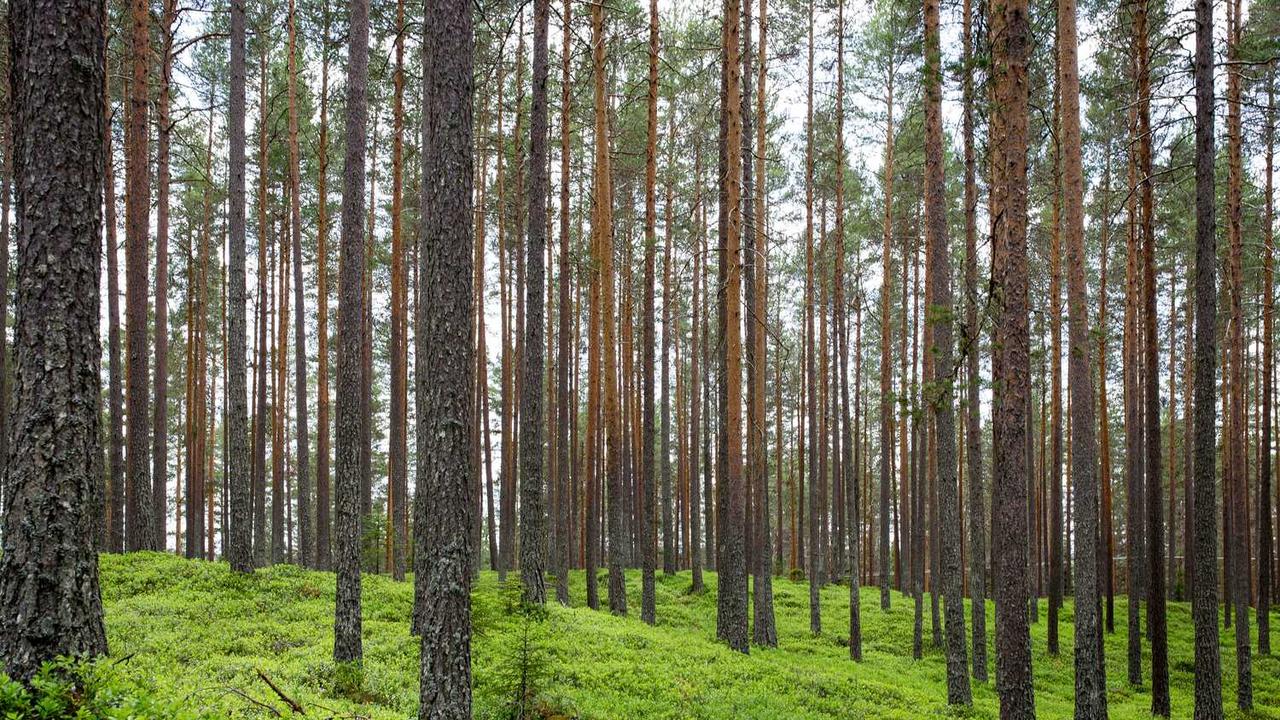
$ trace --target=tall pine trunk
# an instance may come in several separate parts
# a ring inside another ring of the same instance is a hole
[[[1029,392],[1028,278],[1026,257],[1028,100],[1027,67],[1030,46],[1029,7],[1026,0],[996,0],[991,5],[989,30],[992,41],[993,110],[991,119],[993,238],[993,289],[998,306],[993,359],[994,380],[998,388],[993,417],[993,528],[994,586],[996,602],[997,688],[1003,720],[1031,719],[1035,716],[1032,676],[1026,575],[1028,535],[1027,459]]]
[[[360,574],[361,570],[361,433],[362,325],[365,311],[362,278],[365,269],[364,202],[367,107],[369,0],[353,0],[350,13],[345,132],[344,182],[342,195],[337,368],[338,384],[335,460],[336,521],[335,526],[335,568],[337,572],[334,659],[338,664],[362,659]]]
[[[101,201],[104,176],[104,4],[95,0],[20,0],[9,5],[12,58],[13,171],[16,182],[18,272],[15,325],[12,436],[5,479],[10,493],[4,518],[5,547],[0,564],[0,667],[13,678],[28,683],[44,663],[63,655],[90,658],[107,654],[107,646],[98,580],[97,539],[102,506],[100,413],[101,355],[99,320]]]

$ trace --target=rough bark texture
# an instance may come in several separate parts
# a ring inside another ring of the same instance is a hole
[[[520,566],[524,597],[529,602],[544,604],[546,600],[545,574],[547,535],[543,482],[543,395],[545,308],[545,249],[547,238],[546,206],[547,182],[547,128],[548,28],[549,0],[534,0],[533,87],[530,121],[530,140],[527,193],[528,209],[527,270],[525,287],[527,314],[524,330],[523,373],[520,414],[526,421],[519,432],[520,449]]]
[[[723,295],[724,309],[723,341],[724,397],[725,472],[718,490],[725,515],[717,518],[721,553],[718,561],[717,622],[720,636],[732,649],[745,653],[749,649],[745,516],[745,487],[743,473],[742,410],[742,267],[741,248],[742,226],[741,193],[742,164],[741,149],[742,120],[740,111],[742,78],[740,58],[741,38],[740,3],[736,0],[724,0],[724,38],[725,95],[722,100],[726,118],[724,194],[726,200],[720,211],[725,217],[725,239],[722,260],[726,281]]]
[[[976,225],[977,201],[976,164],[974,142],[974,103],[976,99],[973,84],[974,54],[972,0],[963,0],[963,105],[965,254],[965,317],[963,329],[966,365],[965,432],[965,449],[969,482],[969,562],[972,629],[972,672],[975,680],[985,682],[988,678],[986,642],[986,515],[983,478],[979,355],[980,333],[978,313],[977,230]],[[883,521],[887,531],[887,518]]]
[[[755,267],[751,324],[755,328],[753,342],[754,352],[755,422],[749,430],[758,435],[755,459],[753,460],[755,551],[753,559],[753,643],[767,647],[777,647],[777,635],[772,586],[773,562],[770,527],[765,403],[767,367],[767,253],[765,208],[766,204],[766,149],[767,119],[766,104],[767,71],[767,1],[759,0],[759,37],[757,87],[755,118],[757,123],[755,155],[760,161],[759,180],[754,197],[754,248],[750,251]],[[744,86],[749,87],[750,72],[744,76]],[[779,486],[777,501],[780,507],[782,499]]]
[[[416,392],[419,489],[431,499],[415,528],[416,570],[428,574],[422,631],[420,718],[435,720],[468,720],[471,716],[470,638],[471,523],[475,521],[472,493],[474,468],[470,464],[468,451],[474,430],[470,399],[473,391],[472,282],[470,226],[472,208],[473,146],[472,128],[473,40],[471,4],[463,0],[442,0],[428,4],[423,59],[427,103],[423,115],[423,225],[418,258],[423,294],[417,306]]]
[[[102,507],[99,294],[104,166],[104,4],[95,0],[20,0],[9,4],[13,87],[14,168],[16,183],[18,270],[15,308],[13,432],[5,479],[9,494],[0,561],[0,661],[5,672],[19,681],[29,681],[43,663],[62,655],[93,657],[106,654],[107,646],[99,588],[96,546]]]
[[[808,465],[811,477],[807,507],[808,527],[806,573],[809,585],[810,632],[816,635],[821,632],[821,621],[819,583],[821,557],[819,552],[818,489],[821,479],[818,469],[818,419],[817,374],[815,365],[814,318],[815,313],[813,204],[814,196],[814,112],[813,104],[814,74],[814,1],[810,0],[808,10],[808,76],[806,142],[806,227],[805,250],[806,273],[805,312],[805,382],[807,394],[808,436]]]
[[[289,2],[289,79],[290,205],[293,287],[296,318],[294,331],[295,353],[295,396],[297,497],[299,534],[300,564],[305,567],[313,566],[315,562],[311,507],[311,494],[306,362],[306,312],[304,298],[303,262],[301,244],[300,153],[298,135],[297,82],[296,14],[293,0]]]
[[[1152,680],[1152,714],[1168,717],[1170,710],[1164,550],[1164,534],[1162,471],[1159,349],[1157,328],[1155,246],[1150,118],[1150,67],[1148,33],[1146,28],[1147,0],[1141,0],[1135,13],[1138,61],[1139,175],[1141,179],[1141,202],[1143,251],[1143,369],[1144,397],[1145,501],[1147,526],[1145,539],[1148,616],[1148,633],[1151,645]]]
[[[1214,144],[1213,15],[1211,0],[1195,0],[1196,32],[1194,66],[1195,88],[1195,176],[1196,180],[1195,227],[1195,352],[1194,409],[1195,437],[1193,522],[1195,556],[1192,581],[1192,613],[1195,630],[1195,719],[1214,720],[1223,718],[1218,619],[1217,511],[1215,454],[1216,436],[1215,398],[1217,363],[1217,309]]]
[[[1079,720],[1104,720],[1107,716],[1105,661],[1102,644],[1100,589],[1098,572],[1099,504],[1094,413],[1095,404],[1089,347],[1088,296],[1085,274],[1083,194],[1084,186],[1081,151],[1076,0],[1058,0],[1058,85],[1061,96],[1060,138],[1063,151],[1062,195],[1063,199],[1062,233],[1065,241],[1068,272],[1067,287],[1069,351],[1068,362],[1071,420],[1071,484],[1074,489],[1076,558],[1074,567],[1075,615],[1075,717]]]
[[[1272,532],[1272,504],[1271,495],[1272,473],[1272,400],[1274,376],[1274,191],[1273,182],[1275,119],[1275,68],[1273,64],[1268,81],[1268,105],[1266,125],[1265,195],[1263,273],[1264,294],[1263,319],[1262,422],[1260,456],[1263,460],[1259,467],[1258,510],[1258,533],[1260,545],[1258,555],[1258,589],[1256,606],[1258,629],[1258,653],[1264,656],[1271,653],[1269,616],[1272,587],[1272,564],[1274,560],[1274,538]]]
[[[890,321],[892,288],[893,192],[894,163],[893,158],[893,74],[891,68],[887,76],[886,101],[884,195],[883,237],[880,300],[880,370],[879,376],[880,418],[880,439],[879,476],[880,494],[879,521],[879,581],[881,610],[890,610],[890,498],[893,481],[892,467],[894,444],[894,400],[892,392],[891,328]],[[904,505],[907,498],[899,498]],[[901,563],[901,552],[897,560]]]
[[[245,0],[230,0],[230,19],[229,176],[228,223],[230,248],[228,274],[228,389],[228,482],[230,490],[229,537],[228,559],[232,570],[243,573],[252,571],[251,489],[246,370],[245,203]]]
[[[328,256],[329,216],[327,188],[328,172],[328,105],[329,31],[330,15],[327,0],[324,5],[322,35],[320,39],[321,53],[320,123],[318,137],[316,236],[317,270],[317,373],[316,512],[315,567],[322,570],[330,569],[332,562],[331,527],[330,456],[329,343],[329,301]]]
[[[126,440],[127,444],[126,465],[127,509],[126,514],[126,548],[131,551],[158,549],[149,463],[149,353],[147,340],[149,280],[150,198],[148,69],[150,53],[149,12],[146,0],[131,0],[129,17],[131,70],[126,119],[126,289]]]
[[[1230,411],[1227,419],[1224,495],[1231,499],[1225,504],[1229,519],[1226,532],[1224,556],[1229,558],[1231,570],[1225,573],[1235,624],[1237,705],[1242,711],[1252,707],[1252,667],[1249,611],[1250,595],[1249,545],[1251,540],[1247,531],[1248,455],[1246,444],[1248,430],[1245,387],[1246,367],[1243,302],[1244,280],[1242,269],[1243,243],[1243,183],[1242,82],[1241,54],[1243,13],[1241,0],[1227,0],[1227,59],[1235,64],[1228,69],[1227,112],[1228,155],[1227,214],[1229,318],[1227,394],[1230,398]]]
[[[361,386],[363,301],[362,279],[365,264],[364,203],[367,104],[369,0],[352,0],[350,15],[346,105],[344,175],[341,215],[337,373],[338,387],[336,414],[335,481],[336,511],[335,534],[335,569],[337,573],[334,662],[358,661],[362,658],[360,563],[361,529]]]
[[[170,111],[171,91],[174,55],[173,48],[177,7],[176,0],[164,0],[161,19],[160,80],[156,101],[156,174],[157,178],[154,323],[154,344],[155,370],[153,375],[152,442],[152,512],[156,525],[156,549],[164,549],[166,544],[166,528],[168,456],[168,280],[170,197],[170,143],[173,126]],[[178,530],[175,526],[175,551]]]
[[[656,187],[658,52],[659,44],[657,0],[650,0],[648,22],[647,130],[645,184],[643,336],[641,380],[642,387],[641,476],[638,481],[642,486],[638,514],[642,579],[641,620],[652,625],[656,619],[655,596],[655,572],[657,545],[656,481],[654,444],[655,436],[655,338],[656,230]]]
[[[1035,715],[1031,665],[1026,573],[1028,536],[1026,480],[1029,470],[1026,460],[1029,377],[1028,289],[1026,247],[1027,192],[1026,163],[1028,112],[1027,65],[1030,47],[1029,8],[1026,0],[994,0],[991,6],[993,109],[991,121],[992,169],[991,204],[996,209],[993,231],[993,289],[998,310],[993,357],[994,379],[998,388],[993,419],[993,529],[994,589],[996,601],[997,687],[1003,720],[1032,719]]]
[[[946,198],[941,107],[942,79],[942,59],[939,29],[939,0],[924,0],[925,172],[925,228],[930,283],[927,289],[929,356],[933,360],[929,396],[930,414],[934,424],[936,452],[937,519],[934,542],[938,552],[940,576],[932,579],[942,590],[945,618],[945,647],[947,663],[947,698],[949,704],[971,705],[963,597],[961,545],[962,526],[958,493],[955,424],[952,381],[953,333],[950,247],[946,215]]]
[[[572,326],[570,318],[577,318],[577,313],[571,313],[569,231],[570,134],[572,89],[571,84],[570,34],[571,0],[564,0],[563,12],[561,111],[561,153],[560,162],[561,178],[559,228],[560,239],[558,303],[561,309],[558,332],[557,389],[557,476],[554,480],[558,485],[556,514],[558,549],[556,556],[556,599],[567,606],[569,602],[568,578],[574,531],[569,494],[571,485],[576,477],[571,461],[570,424],[576,424],[577,399],[570,393],[569,372],[572,363],[570,337]]]
[[[117,210],[115,183],[110,72],[104,72],[104,176],[105,233],[107,276],[108,336],[108,397],[107,504],[106,515],[108,552],[124,552],[125,488],[122,369],[119,297]],[[0,279],[6,286],[2,295],[8,301],[7,267]],[[10,112],[5,113],[6,137],[11,131]],[[8,506],[9,491],[5,480],[4,503],[0,510]],[[0,437],[0,442],[8,443],[8,426]],[[3,82],[8,86],[10,74],[6,69]],[[6,162],[11,163],[12,149],[6,152]],[[1,217],[7,222],[9,214],[6,208]],[[10,398],[7,388],[0,398]],[[104,53],[108,52],[109,44],[104,42]],[[7,448],[3,456],[7,463]],[[8,241],[4,243],[6,254]],[[7,318],[7,312],[0,315]],[[104,67],[109,66],[104,59]]]

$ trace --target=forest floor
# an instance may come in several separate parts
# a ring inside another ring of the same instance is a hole
[[[715,573],[706,573],[707,592],[691,595],[689,573],[657,578],[657,626],[650,627],[639,621],[640,572],[627,572],[629,617],[586,609],[583,573],[572,573],[570,609],[551,602],[545,615],[521,613],[514,589],[500,584],[494,572],[484,572],[473,596],[475,718],[508,718],[523,697],[540,717],[597,719],[682,718],[735,719],[997,717],[998,702],[992,683],[975,683],[973,709],[948,709],[945,703],[945,663],[942,651],[930,645],[928,595],[925,607],[925,657],[912,660],[912,603],[894,591],[890,612],[881,612],[877,588],[861,590],[864,661],[856,664],[848,659],[848,586],[830,586],[821,591],[823,633],[813,637],[808,628],[808,585],[786,579],[773,581],[780,647],[739,655],[715,640]],[[413,584],[370,575],[363,580],[364,678],[346,681],[331,661],[334,575],[278,565],[246,577],[232,576],[226,564],[184,560],[171,555],[137,553],[101,558],[102,584],[111,654],[126,680],[208,717],[294,717],[284,696],[301,706],[309,718],[415,718],[419,684],[418,641],[409,634]],[[1037,716],[1069,719],[1073,706],[1073,609],[1069,601],[1062,616],[1060,657],[1046,654],[1045,603],[1041,602],[1040,622],[1032,626]],[[1223,682],[1229,717],[1280,718],[1280,657],[1253,657],[1254,715],[1234,711],[1235,675],[1233,632],[1222,633]],[[1106,636],[1109,705],[1111,718],[1149,718],[1150,691],[1126,683],[1124,600],[1117,597],[1116,634]],[[1192,626],[1187,603],[1172,603],[1168,609],[1173,717],[1191,716],[1193,685]],[[988,657],[992,658],[993,606],[988,602]],[[607,584],[601,574],[601,600],[606,603]]]

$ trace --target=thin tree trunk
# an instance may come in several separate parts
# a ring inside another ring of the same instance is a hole
[[[109,415],[106,522],[108,551],[119,553],[125,550],[125,486],[122,369],[121,365],[117,215],[113,142],[110,71],[104,71],[104,180],[103,193],[107,273]],[[5,140],[5,180],[12,176],[13,132],[10,110],[3,117]],[[4,206],[0,219],[5,225],[3,246],[6,260],[8,249],[9,192],[6,187],[3,197]],[[0,277],[4,292],[0,294],[0,302],[8,304],[8,270],[6,262]],[[10,392],[7,387],[7,373],[0,373],[6,386],[1,396],[4,413],[8,411]],[[1,462],[8,462],[8,421],[0,438],[5,448]],[[8,509],[13,491],[5,486],[2,509]],[[6,70],[3,81],[7,97],[13,97],[9,84],[10,72]],[[7,336],[0,332],[0,347],[7,342]],[[108,53],[109,43],[104,41],[104,53]],[[7,318],[7,311],[0,314],[0,318]],[[109,67],[109,62],[104,57],[104,67]]]
[[[155,517],[149,464],[149,410],[147,320],[150,223],[149,108],[149,60],[151,53],[148,3],[143,0],[131,0],[129,4],[131,76],[129,87],[126,123],[126,326],[126,411],[127,425],[126,482],[127,486],[126,543],[128,551],[153,550],[159,547],[157,528],[164,520]]]
[[[573,311],[570,295],[569,175],[572,101],[570,26],[572,11],[570,0],[564,0],[562,19],[561,137],[560,158],[561,179],[559,229],[560,236],[559,287],[560,322],[559,326],[557,372],[558,399],[556,405],[558,411],[556,448],[558,452],[557,507],[553,509],[558,527],[557,536],[560,546],[557,553],[556,576],[556,599],[564,605],[569,605],[568,575],[574,535],[571,506],[569,502],[570,484],[576,478],[570,456],[570,424],[576,425],[577,409],[576,399],[570,395],[569,368],[576,358],[570,359],[570,317],[577,318],[577,313]]]
[[[1243,180],[1241,112],[1241,67],[1237,64],[1228,68],[1228,180],[1226,209],[1227,215],[1229,315],[1229,374],[1226,378],[1230,403],[1229,432],[1226,439],[1230,470],[1224,474],[1230,489],[1231,500],[1227,507],[1230,518],[1224,555],[1230,556],[1233,572],[1226,573],[1234,608],[1237,688],[1236,701],[1242,711],[1253,706],[1252,691],[1249,611],[1249,561],[1246,502],[1247,492],[1245,358],[1242,256],[1242,188]],[[1242,37],[1242,3],[1238,0],[1228,0],[1228,61],[1240,60]]]
[[[647,144],[646,150],[644,230],[645,234],[643,319],[642,388],[641,474],[638,480],[643,488],[638,510],[641,545],[640,550],[642,573],[642,621],[652,625],[656,620],[655,597],[655,580],[657,521],[655,483],[657,479],[654,448],[655,424],[654,370],[655,354],[654,300],[656,277],[656,170],[657,136],[658,61],[659,41],[657,0],[650,0],[648,22]]]
[[[933,375],[945,378],[952,368],[952,300],[950,251],[946,215],[946,197],[941,108],[942,80],[942,60],[939,27],[939,0],[924,0],[925,172],[925,227],[929,272],[928,301],[930,322],[928,333]],[[944,601],[947,668],[947,701],[953,705],[970,705],[972,701],[969,680],[962,583],[962,560],[960,550],[962,531],[957,479],[956,434],[951,382],[943,380],[930,391],[930,415],[935,427],[937,507],[936,540],[941,577],[933,579],[941,587]]]
[[[328,278],[328,202],[327,187],[328,165],[328,88],[330,7],[327,0],[324,3],[321,48],[320,122],[318,148],[316,231],[317,275],[317,418],[315,568],[329,570],[332,563],[330,511],[332,504],[330,493],[330,425],[328,305],[329,301]]]
[[[1082,146],[1080,125],[1077,22],[1075,0],[1060,0],[1058,7],[1058,85],[1061,96],[1060,133],[1063,163],[1062,190],[1063,205],[1062,228],[1066,246],[1069,353],[1068,358],[1068,380],[1070,391],[1071,435],[1070,471],[1076,506],[1074,582],[1075,604],[1075,717],[1079,720],[1101,720],[1107,717],[1105,658],[1102,642],[1098,550],[1098,489],[1095,453],[1093,382],[1089,352],[1088,295],[1085,272]]]
[[[977,199],[976,164],[974,142],[974,105],[976,97],[973,85],[974,53],[973,9],[971,0],[963,0],[963,105],[965,253],[965,317],[963,330],[967,375],[965,407],[965,448],[969,480],[969,562],[973,653],[972,670],[974,679],[984,683],[988,679],[986,641],[986,593],[985,492],[983,484],[979,352],[981,339],[978,311],[977,232],[976,225]],[[887,543],[886,532],[882,532],[882,542]],[[882,592],[887,597],[887,585]],[[888,520],[882,520],[886,529]]]
[[[818,487],[822,477],[815,472],[817,468],[818,427],[817,376],[815,364],[814,329],[815,312],[813,230],[814,171],[814,115],[813,96],[814,74],[814,1],[810,0],[808,10],[808,88],[807,92],[805,210],[806,223],[805,240],[806,283],[805,298],[805,384],[807,389],[808,441],[808,464],[811,474],[808,502],[808,526],[806,573],[809,583],[810,632],[815,635],[821,632],[819,580],[819,565],[821,561],[819,552]]]
[[[156,523],[155,550],[164,550],[166,546],[166,522],[168,475],[168,257],[169,252],[170,142],[172,127],[170,112],[172,75],[174,55],[173,48],[177,7],[177,0],[165,0],[161,18],[160,81],[156,103],[157,144],[156,149],[156,175],[157,191],[156,214],[156,262],[154,328],[155,370],[153,376],[152,471],[152,515]]]
[[[230,6],[230,29],[229,166],[229,212],[228,223],[230,239],[228,300],[229,304],[227,333],[230,340],[227,362],[229,369],[227,396],[231,399],[228,414],[228,466],[230,546],[227,552],[232,570],[241,574],[252,570],[251,486],[246,395],[245,236],[245,35],[244,0],[232,0]]]

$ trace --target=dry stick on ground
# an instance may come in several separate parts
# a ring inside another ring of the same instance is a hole
[[[277,686],[264,671],[260,669],[255,670],[258,677],[284,702],[288,705],[293,712],[300,714],[305,715],[305,710],[302,705],[292,698],[287,695],[281,688]]]

